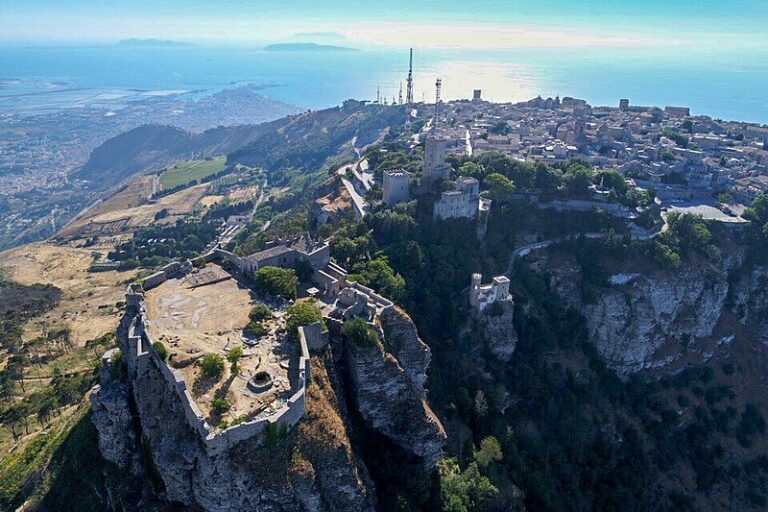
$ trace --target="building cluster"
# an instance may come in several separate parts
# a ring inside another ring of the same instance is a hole
[[[768,126],[724,121],[704,116],[692,116],[686,107],[670,106],[663,108],[631,105],[628,99],[622,99],[617,107],[593,107],[583,100],[572,98],[539,98],[516,104],[501,104],[482,101],[478,96],[471,101],[451,101],[441,107],[438,128],[426,136],[443,139],[441,150],[445,153],[476,154],[489,151],[497,151],[524,162],[564,162],[572,158],[584,159],[594,167],[617,169],[641,187],[654,190],[662,200],[684,200],[708,197],[724,192],[731,193],[735,202],[749,205],[757,196],[768,190]]]
[[[451,219],[455,218],[480,219],[478,228],[481,233],[487,221],[487,213],[490,208],[491,200],[480,196],[479,183],[475,178],[461,178],[453,182],[450,181],[450,166],[445,160],[455,142],[449,137],[428,135],[425,140],[425,150],[421,176],[415,191],[420,195],[435,194],[439,193],[439,197],[433,204],[433,218],[438,219]],[[410,199],[410,175],[402,169],[383,170],[383,202],[388,206]],[[449,190],[443,190],[447,185]]]

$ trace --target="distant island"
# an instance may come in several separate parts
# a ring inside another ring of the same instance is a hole
[[[192,46],[191,43],[182,42],[170,40],[150,39],[140,39],[132,38],[119,41],[116,46],[151,47],[181,47]]]
[[[359,51],[358,49],[349,47],[330,45],[324,45],[311,42],[307,43],[281,43],[268,45],[264,47],[264,51],[277,52],[340,52]]]

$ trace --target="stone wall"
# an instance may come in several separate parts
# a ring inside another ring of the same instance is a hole
[[[160,357],[153,346],[152,339],[143,321],[145,312],[142,292],[130,286],[126,295],[127,302],[136,306],[138,313],[134,316],[125,315],[121,324],[124,328],[126,353],[125,362],[132,380],[142,379],[150,372],[160,372],[168,389],[173,391],[178,400],[186,422],[202,441],[209,456],[223,453],[236,444],[247,439],[251,439],[263,433],[269,424],[274,424],[288,428],[294,427],[304,415],[306,386],[310,377],[310,357],[306,334],[304,328],[300,329],[300,348],[299,369],[295,392],[283,407],[268,417],[239,424],[217,432],[208,424],[189,391],[181,373],[167,365]],[[150,276],[150,288],[159,285],[169,277],[164,270]],[[137,386],[133,386],[135,400],[154,400],[149,396],[139,396]],[[313,344],[317,344],[313,330],[309,336]],[[168,269],[177,273],[182,267]]]

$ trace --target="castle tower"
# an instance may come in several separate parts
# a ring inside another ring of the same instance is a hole
[[[420,187],[423,192],[428,192],[432,190],[434,184],[441,182],[450,176],[450,168],[445,161],[448,145],[448,139],[441,137],[427,137],[425,144],[425,148],[424,159],[422,169],[422,176],[420,182]]]
[[[387,170],[383,171],[383,200],[386,205],[390,207],[401,201],[409,201],[409,173],[401,169]]]
[[[494,291],[495,301],[503,301],[509,299],[509,289],[510,281],[507,277],[502,275],[494,277],[492,286]]]

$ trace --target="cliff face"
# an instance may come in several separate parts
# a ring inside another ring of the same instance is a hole
[[[385,335],[384,345],[359,346],[351,342],[345,343],[344,355],[349,372],[352,398],[367,427],[383,435],[410,454],[420,458],[424,467],[429,470],[435,466],[441,455],[446,436],[442,425],[429,406],[425,398],[424,385],[431,354],[428,348],[418,337],[415,326],[404,312],[394,308],[382,314],[382,325]]]
[[[760,266],[755,266],[750,271],[741,273],[738,279],[734,282],[732,291],[733,305],[733,311],[741,324],[748,328],[751,333],[764,345],[768,347],[768,267]]]
[[[257,440],[242,441],[227,453],[217,456],[208,455],[200,441],[185,421],[180,405],[173,393],[165,384],[159,369],[150,367],[142,376],[131,383],[140,425],[143,450],[151,455],[151,464],[161,480],[165,501],[217,512],[252,510],[282,512],[323,511],[373,511],[375,504],[375,497],[364,466],[354,455],[324,363],[316,357],[312,362],[312,382],[307,389],[307,412],[299,425],[274,447],[260,446]],[[93,421],[99,432],[99,445],[105,455],[124,469],[132,472],[140,449],[131,425],[127,383],[106,381],[94,400]]]
[[[517,344],[518,336],[513,324],[514,316],[514,303],[511,301],[502,301],[478,314],[477,317],[483,330],[489,346],[491,353],[501,361],[508,362],[514,353]]]
[[[385,347],[388,352],[395,356],[406,375],[418,392],[423,392],[427,377],[427,372],[431,359],[431,352],[428,346],[419,338],[417,330],[410,317],[401,309],[394,307],[383,312],[381,316],[382,328],[384,332]]]
[[[135,474],[144,472],[138,454],[140,453],[138,441],[133,428],[131,412],[129,406],[129,391],[127,385],[118,379],[107,381],[103,379],[102,384],[94,389],[91,395],[92,414],[91,418],[99,433],[98,439],[100,451],[104,458],[115,464],[122,470],[128,470]]]
[[[556,260],[545,254],[537,256],[533,268],[550,274],[550,284],[568,303],[581,311],[585,317],[590,335],[600,354],[609,366],[621,375],[627,375],[649,368],[664,368],[679,359],[683,351],[704,341],[716,343],[718,339],[727,339],[732,333],[722,325],[723,315],[733,312],[745,327],[761,322],[764,328],[758,329],[764,343],[768,342],[766,315],[768,308],[768,298],[765,291],[766,271],[763,267],[741,268],[743,257],[737,253],[723,259],[718,265],[698,264],[685,265],[674,271],[624,269],[611,275],[606,286],[595,287],[594,300],[588,302],[583,299],[582,292],[583,281],[578,265],[568,258]],[[735,285],[729,282],[729,271],[741,276]],[[729,302],[729,295],[735,299]]]

